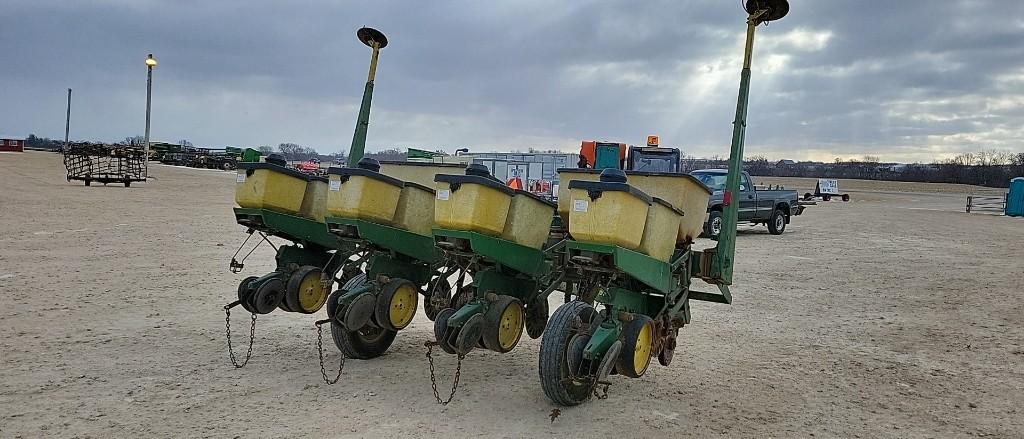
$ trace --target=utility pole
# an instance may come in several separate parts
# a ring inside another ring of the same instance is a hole
[[[65,148],[69,147],[69,141],[70,119],[71,106],[72,94],[72,89],[68,87],[67,92],[67,105],[66,116],[65,139]]]

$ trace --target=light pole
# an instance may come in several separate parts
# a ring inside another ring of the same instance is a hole
[[[66,119],[65,142],[65,147],[66,149],[69,145],[70,116],[71,109],[72,89],[68,87],[67,94],[67,104]]]
[[[145,63],[147,67],[147,87],[146,110],[145,124],[144,145],[144,158],[143,179],[148,178],[148,166],[150,146],[150,119],[151,105],[152,83],[152,75],[153,69],[157,64],[157,62],[153,56],[153,54],[148,54]]]

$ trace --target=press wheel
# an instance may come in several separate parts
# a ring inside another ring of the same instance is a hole
[[[478,313],[468,318],[457,330],[452,345],[456,353],[465,355],[472,351],[479,344],[484,331],[484,314]]]
[[[358,273],[343,284],[341,288],[331,293],[326,303],[327,313],[328,318],[334,319],[338,309],[338,298],[347,292],[347,288],[353,285],[363,285],[366,281],[366,275],[362,273]]]
[[[448,339],[451,334],[449,332],[448,319],[455,314],[456,310],[452,308],[446,308],[438,312],[438,313],[435,317],[433,329],[434,329],[435,340],[444,351],[450,354],[455,354],[455,351]]]
[[[286,305],[289,310],[306,314],[312,314],[319,310],[326,302],[330,288],[321,281],[322,271],[316,266],[303,266],[296,270],[289,278],[286,291],[285,300]]]
[[[578,369],[581,362],[582,348],[586,343],[579,333],[581,321],[590,317],[594,312],[593,307],[586,303],[578,301],[571,301],[559,307],[549,321],[543,334],[539,358],[539,373],[543,390],[546,396],[557,405],[574,406],[591,399],[593,387],[589,382],[571,379],[579,375],[571,369]]]
[[[348,358],[367,359],[378,357],[386,352],[395,339],[397,332],[375,327],[368,325],[356,330],[349,330],[332,318],[331,327],[332,338],[339,350]],[[334,300],[345,292],[361,287],[366,284],[367,280],[365,274],[359,274],[351,279],[339,290],[332,294]],[[336,303],[329,306],[328,311],[334,310]]]
[[[237,290],[237,298],[245,310],[251,313],[255,313],[255,311],[248,302],[251,297],[251,292],[249,286],[250,283],[259,278],[256,276],[251,276],[242,280],[239,284]]]
[[[519,342],[524,328],[525,314],[521,302],[514,297],[503,295],[491,303],[484,317],[482,340],[485,347],[495,352],[504,353],[511,351]]]
[[[261,283],[255,290],[251,297],[249,303],[257,314],[267,314],[273,311],[280,304],[283,299],[284,291],[284,284],[280,279],[272,278]]]
[[[393,279],[382,287],[376,299],[375,318],[378,325],[386,329],[395,331],[403,329],[410,324],[414,317],[418,306],[419,290],[412,282],[404,279]]]
[[[650,317],[640,314],[635,314],[633,320],[625,324],[621,337],[623,345],[615,366],[618,373],[633,378],[638,378],[646,372],[651,361],[655,332],[653,321]]]

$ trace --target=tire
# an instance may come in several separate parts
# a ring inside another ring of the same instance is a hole
[[[455,351],[445,337],[447,334],[448,329],[447,320],[457,311],[452,308],[445,308],[437,313],[433,327],[435,339],[443,350],[449,354],[455,354]]]
[[[364,359],[371,359],[383,355],[388,349],[395,339],[397,332],[367,325],[358,330],[352,331],[347,330],[339,324],[332,322],[332,337],[337,347],[347,358]]]
[[[288,280],[284,301],[287,308],[292,311],[307,314],[311,314],[317,312],[326,302],[330,289],[320,285],[321,270],[317,267],[313,266],[303,266],[292,273]],[[303,299],[307,299],[306,306],[303,306]],[[309,285],[310,281],[315,281],[316,285]],[[314,275],[316,279],[306,279]]]
[[[526,317],[524,308],[521,302],[514,297],[503,295],[491,303],[484,317],[484,324],[482,340],[485,347],[490,350],[501,353],[510,352],[519,342],[523,333]]]
[[[366,275],[360,272],[344,283],[340,289],[332,293],[329,297],[326,304],[328,317],[333,319],[337,310],[337,299],[343,292],[360,285],[366,282]]]
[[[245,310],[251,313],[255,313],[248,303],[248,299],[250,298],[249,283],[257,279],[257,276],[250,276],[243,279],[239,284],[237,291],[237,297],[241,304]]]
[[[396,331],[403,329],[409,325],[415,316],[418,305],[420,291],[412,282],[405,279],[395,278],[382,287],[376,299],[376,305],[374,313],[375,319],[380,326],[386,329]]]
[[[845,202],[849,202],[850,200],[850,195],[848,194],[843,194],[841,197],[842,201]]]
[[[650,365],[656,332],[651,318],[641,314],[635,314],[635,318],[624,326],[621,338],[623,342],[622,348],[615,364],[615,368],[618,373],[631,378],[638,378],[644,374]]]
[[[378,357],[384,354],[393,342],[397,332],[367,326],[358,330],[349,331],[343,326],[332,320],[331,325],[332,338],[337,348],[348,358],[363,359],[369,359]],[[341,290],[350,290],[361,286],[367,282],[366,274],[360,273],[345,283]]]
[[[779,235],[783,233],[786,228],[786,216],[781,209],[776,209],[772,214],[767,224],[770,234],[775,235]]]
[[[538,369],[543,390],[548,399],[556,404],[564,406],[573,406],[578,405],[590,399],[592,395],[592,387],[585,384],[578,384],[568,381],[570,374],[567,351],[571,340],[576,333],[578,320],[585,314],[594,311],[592,307],[584,302],[572,301],[559,307],[551,318],[543,335],[539,358],[539,365]]]
[[[826,201],[826,202],[831,200],[831,195],[829,194],[822,194],[821,197],[822,197],[822,201]]]
[[[718,240],[721,232],[723,220],[722,211],[714,210],[709,213],[707,222],[705,224],[705,228],[704,232],[707,237],[713,240]]]
[[[251,297],[249,303],[257,314],[268,314],[278,307],[284,297],[284,284],[279,278],[273,278],[263,282],[256,288]]]

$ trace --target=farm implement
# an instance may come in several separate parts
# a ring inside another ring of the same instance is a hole
[[[382,33],[363,28],[357,34],[373,51],[370,73],[347,167],[330,168],[327,181],[286,169],[269,156],[265,163],[240,163],[236,188],[236,219],[252,235],[258,232],[263,243],[272,236],[292,242],[277,249],[275,271],[241,281],[236,303],[255,316],[275,309],[311,314],[326,304],[326,318],[316,321],[321,372],[326,383],[338,381],[346,358],[369,360],[384,354],[398,335],[412,322],[422,299],[425,314],[433,323],[433,338],[425,343],[434,398],[443,405],[451,401],[458,387],[463,360],[478,348],[505,354],[515,349],[524,335],[541,339],[538,365],[541,390],[555,404],[570,406],[607,396],[613,375],[635,378],[645,375],[653,359],[668,367],[680,342],[680,329],[689,324],[692,300],[730,304],[738,203],[731,202],[740,185],[753,38],[756,26],[785,17],[789,7],[785,0],[747,0],[747,38],[727,176],[722,232],[714,248],[697,249],[693,244],[702,231],[711,190],[692,176],[675,172],[639,172],[617,160],[594,160],[590,169],[559,169],[561,183],[556,203],[505,185],[479,164],[455,167],[426,163],[381,163],[362,156],[378,50],[387,43]],[[435,350],[458,357],[450,395],[442,399],[434,374]],[[337,375],[332,380],[325,369],[320,326],[328,323],[342,358]],[[561,291],[566,302],[549,313],[549,295]],[[692,288],[695,279],[711,287],[711,292]],[[241,269],[244,264],[233,259],[232,269]]]
[[[62,148],[63,161],[67,172],[67,181],[78,180],[84,182],[85,186],[89,186],[94,182],[103,184],[116,183],[122,184],[129,188],[132,182],[144,181],[145,169],[147,165],[144,154],[141,148],[125,145],[113,145],[94,143],[72,143]]]

